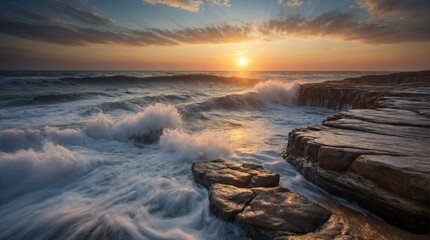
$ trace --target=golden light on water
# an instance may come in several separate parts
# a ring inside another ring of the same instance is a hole
[[[251,121],[234,121],[238,126],[228,129],[227,132],[230,138],[231,143],[234,147],[235,151],[251,153],[255,151],[266,149],[265,148],[264,144],[260,144],[271,134],[274,134],[270,130],[266,128],[267,124],[264,120],[253,120]]]

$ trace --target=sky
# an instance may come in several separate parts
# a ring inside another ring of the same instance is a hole
[[[123,70],[272,71],[407,71],[430,69],[430,0],[193,0],[0,0],[0,70]]]

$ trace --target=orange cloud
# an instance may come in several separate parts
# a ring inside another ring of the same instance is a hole
[[[160,4],[175,8],[178,8],[194,12],[198,12],[203,4],[204,4],[204,0],[143,0],[144,3],[151,4],[153,5]],[[208,2],[215,5],[219,5],[227,6],[231,5],[229,0],[205,0]]]

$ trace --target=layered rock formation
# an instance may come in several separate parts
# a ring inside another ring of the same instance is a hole
[[[284,158],[301,172],[306,178],[328,191],[352,201],[394,225],[418,233],[429,233],[430,206],[430,70],[412,73],[402,73],[379,76],[372,76],[313,84],[302,85],[299,91],[298,104],[321,107],[342,108],[349,107],[354,108],[330,116],[320,125],[296,129],[290,133],[288,145]]]
[[[268,171],[258,165],[250,163],[236,163],[218,160],[214,161],[204,161],[193,164],[192,171],[196,181],[209,189],[210,209],[218,216],[227,221],[238,221],[249,237],[253,239],[312,239],[317,238],[332,239],[336,238],[341,239],[349,238],[354,239],[365,237],[361,232],[346,222],[344,218],[334,215],[326,209],[310,201],[301,195],[278,186],[279,180],[279,175]]]

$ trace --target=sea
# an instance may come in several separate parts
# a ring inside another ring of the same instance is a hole
[[[254,162],[281,175],[281,186],[291,189],[324,206],[332,204],[343,206],[359,214],[367,213],[355,205],[331,196],[306,180],[280,156],[287,146],[288,133],[295,128],[319,123],[337,110],[322,108],[298,106],[295,101],[300,84],[342,79],[377,73],[361,72],[196,72],[152,71],[0,71],[0,239],[246,239],[245,233],[236,222],[224,222],[209,211],[208,191],[193,181],[191,170],[192,163],[205,160],[224,159],[237,162]]]

